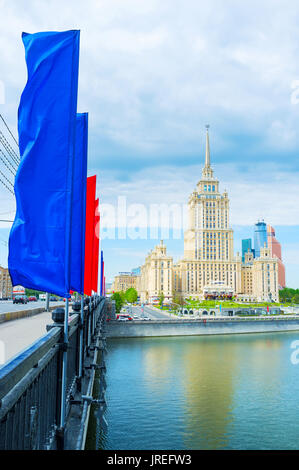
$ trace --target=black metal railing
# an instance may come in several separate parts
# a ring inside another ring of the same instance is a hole
[[[18,450],[51,449],[64,448],[64,435],[65,429],[60,428],[60,418],[62,403],[62,379],[63,355],[67,350],[66,395],[66,403],[64,404],[67,417],[70,410],[72,398],[76,392],[80,391],[82,376],[84,372],[82,365],[89,352],[89,347],[93,338],[96,334],[100,321],[104,321],[106,306],[106,300],[95,295],[85,303],[84,312],[73,313],[69,316],[68,325],[68,341],[67,346],[64,341],[63,323],[57,322],[47,326],[47,333],[36,341],[21,353],[10,360],[0,368],[0,450]],[[80,365],[80,349],[81,351],[81,368]]]

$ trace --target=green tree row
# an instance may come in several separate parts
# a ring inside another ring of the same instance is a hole
[[[299,289],[295,289],[286,287],[286,288],[280,290],[279,293],[279,298],[281,302],[290,302],[294,303],[299,304]]]
[[[28,296],[34,296],[38,298],[40,294],[44,294],[44,292],[36,290],[31,289],[27,289],[26,287],[25,292],[25,294]]]
[[[138,295],[138,294],[135,288],[130,288],[126,290],[126,292],[121,291],[113,293],[112,297],[111,295],[111,300],[115,300],[116,312],[119,313],[123,305],[127,302],[132,303],[136,302]]]

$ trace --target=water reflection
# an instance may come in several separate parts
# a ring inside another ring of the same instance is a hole
[[[153,338],[111,340],[108,344],[107,367],[107,408],[108,430],[104,433],[94,427],[89,434],[97,436],[97,447],[115,449],[217,449],[276,448],[276,434],[280,448],[296,448],[299,436],[299,431],[294,416],[299,417],[299,411],[295,397],[299,392],[298,372],[290,362],[290,343],[298,337],[297,333],[199,337]]]
[[[184,348],[182,373],[184,374],[184,391],[186,430],[184,437],[184,447],[192,449],[215,449],[227,447],[227,428],[232,419],[231,414],[233,399],[233,379],[236,369],[237,356],[236,351],[236,345],[232,343],[227,344],[226,341],[216,341],[212,338],[202,338],[196,337]]]

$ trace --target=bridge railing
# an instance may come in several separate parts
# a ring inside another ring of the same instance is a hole
[[[55,323],[49,326],[48,332],[19,354],[14,357],[0,368],[0,450],[12,450],[51,449],[63,448],[63,430],[59,428],[59,422],[62,404],[61,399],[62,395],[61,390],[63,352],[66,346],[63,341],[63,324]],[[104,298],[95,297],[84,309],[84,319],[82,323],[80,314],[74,314],[69,317],[68,328],[67,363],[67,375],[66,416],[70,409],[71,398],[80,387],[80,347],[83,360],[88,353],[88,349],[99,319],[105,315],[105,302]],[[79,339],[83,337],[83,342]]]

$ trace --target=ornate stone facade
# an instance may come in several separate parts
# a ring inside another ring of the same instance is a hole
[[[253,258],[252,252],[245,254],[245,260],[242,264],[242,257],[238,254],[234,254],[233,230],[230,226],[229,213],[229,200],[227,192],[220,193],[218,179],[214,177],[214,172],[210,163],[210,155],[209,134],[207,125],[206,140],[205,165],[202,171],[202,176],[195,189],[190,196],[188,204],[189,218],[189,225],[184,235],[184,257],[177,264],[173,264],[173,259],[166,255],[166,248],[163,244],[157,247],[147,257],[141,269],[140,288],[141,300],[150,300],[161,292],[168,296],[178,293],[184,297],[203,298],[205,288],[209,291],[211,286],[219,286],[224,285],[231,288],[235,297],[243,298],[247,296],[258,301],[278,300],[278,258],[272,255],[270,249],[262,248],[260,258]],[[161,283],[161,268],[163,273],[167,273],[167,283],[164,276]]]

